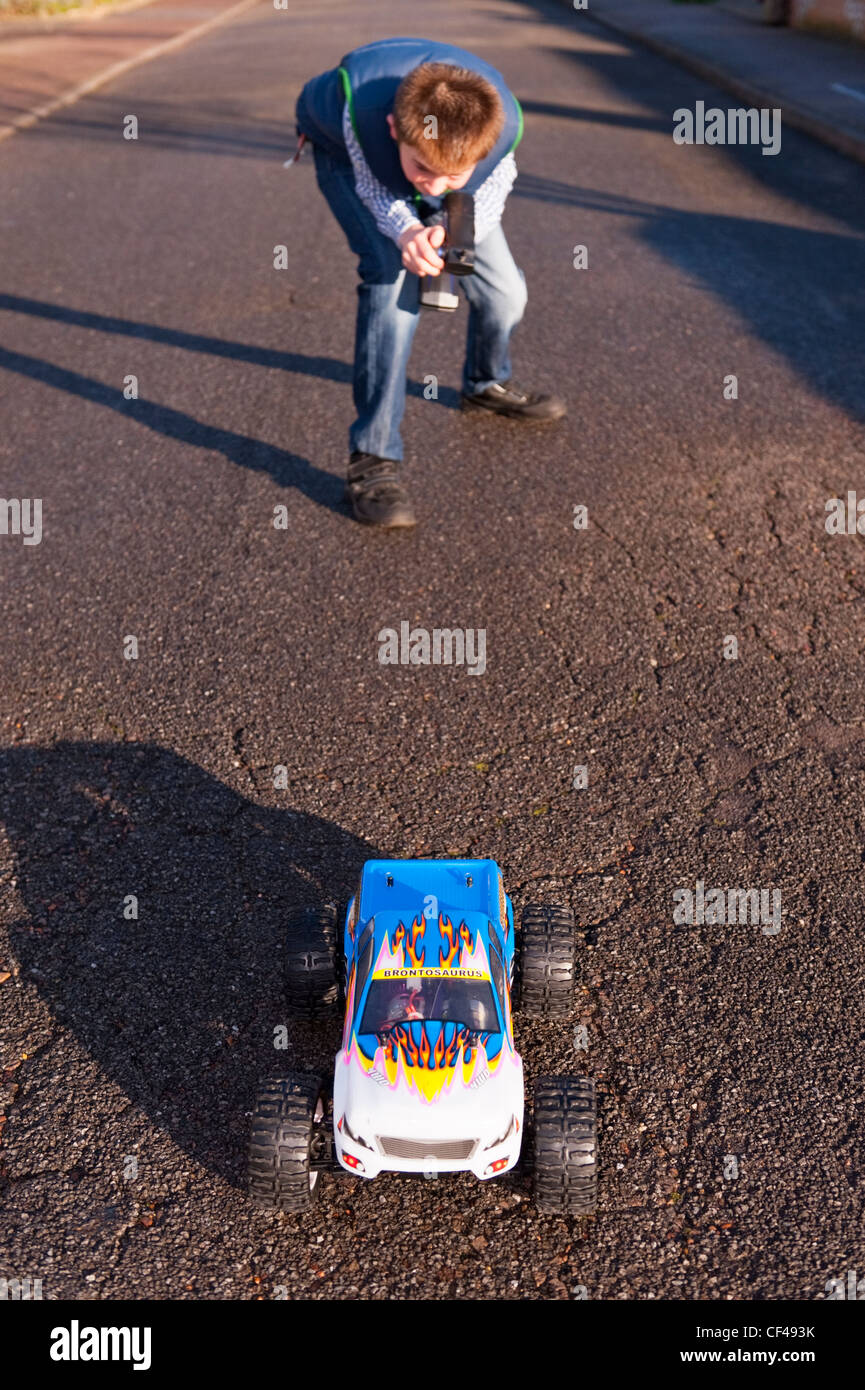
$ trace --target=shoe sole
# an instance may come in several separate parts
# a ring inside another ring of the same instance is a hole
[[[389,521],[378,521],[366,516],[360,515],[354,507],[350,498],[346,498],[350,505],[354,519],[361,524],[379,529],[410,529],[416,525],[416,519],[413,513],[404,513]]]
[[[413,512],[405,512],[396,519],[387,522],[374,520],[359,514],[354,505],[354,499],[346,488],[343,495],[343,501],[351,508],[354,519],[361,524],[384,529],[408,529],[414,527],[417,523]]]
[[[359,523],[373,528],[382,530],[397,529],[410,529],[416,526],[416,518],[406,519],[408,518],[388,521],[373,521],[372,519],[358,516],[355,512],[354,517]]]
[[[539,424],[550,423],[566,417],[567,409],[563,407],[558,413],[543,415],[532,415],[515,408],[502,408],[471,400],[470,398],[461,397],[461,409],[466,412],[481,411],[493,415],[498,415],[507,418],[520,420],[527,423],[535,423]]]

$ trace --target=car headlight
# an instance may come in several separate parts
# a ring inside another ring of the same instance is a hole
[[[509,1138],[514,1130],[516,1117],[512,1115],[509,1125],[503,1134],[493,1142],[485,1146],[484,1151],[488,1151],[499,1146]]]
[[[348,1138],[358,1145],[372,1151],[372,1145],[363,1138],[353,1132],[345,1116],[343,1122],[343,1129]]]

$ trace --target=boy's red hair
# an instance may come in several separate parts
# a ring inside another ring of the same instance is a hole
[[[397,90],[393,114],[398,140],[412,147],[427,166],[438,173],[458,172],[484,159],[494,147],[504,127],[504,112],[496,89],[481,75],[471,70],[444,63],[437,62],[422,65],[412,70],[401,82]]]

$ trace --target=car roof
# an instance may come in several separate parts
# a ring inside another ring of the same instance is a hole
[[[389,860],[368,860],[363,869],[360,888],[359,921],[364,922],[383,913],[412,918],[426,913],[427,919],[445,917],[458,922],[470,914],[483,916],[486,920],[498,920],[500,913],[500,871],[493,859],[441,859]]]
[[[355,942],[357,950],[373,929],[373,964],[360,996],[361,1016],[374,979],[420,970],[471,978],[490,979],[490,929],[504,911],[504,890],[495,860],[369,860],[363,869]],[[497,1035],[505,1031],[499,998],[492,990],[498,1024]],[[500,955],[504,949],[501,938],[497,943]]]

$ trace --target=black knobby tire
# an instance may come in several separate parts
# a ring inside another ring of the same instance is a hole
[[[576,955],[574,914],[569,907],[532,904],[523,911],[518,942],[516,994],[517,1005],[526,1015],[539,1018],[557,1018],[566,1016],[573,1006]]]
[[[597,1101],[594,1081],[588,1077],[540,1077],[535,1086],[533,1130],[533,1180],[536,1207],[543,1213],[579,1216],[595,1213],[597,1202]]]
[[[290,912],[286,926],[284,975],[286,1002],[291,1015],[301,1020],[315,1021],[336,1016],[339,1003],[339,988],[337,970],[337,916],[335,906],[324,906],[315,908],[299,908]]]
[[[310,1168],[310,1153],[315,1128],[327,1122],[322,1080],[316,1076],[294,1075],[281,1078],[270,1078],[260,1083],[253,1112],[248,1165],[249,1198],[258,1206],[274,1211],[301,1212],[309,1209],[319,1192],[321,1173]]]

